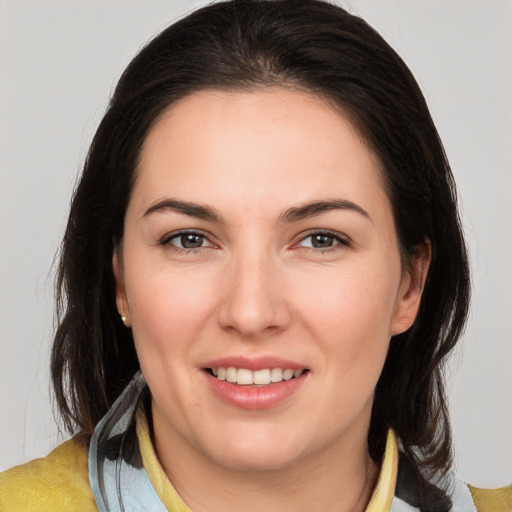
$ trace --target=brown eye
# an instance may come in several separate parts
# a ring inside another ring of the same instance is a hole
[[[324,234],[317,234],[311,236],[311,242],[313,247],[318,248],[324,248],[331,247],[336,242],[333,236],[332,235]]]
[[[348,246],[349,244],[348,240],[341,235],[329,232],[315,232],[317,233],[312,233],[306,236],[299,242],[298,246],[314,249],[325,250],[333,248],[339,246]]]
[[[190,250],[198,249],[206,247],[211,247],[213,246],[208,240],[206,236],[200,233],[194,232],[182,232],[174,235],[162,241],[162,245],[170,245],[176,247],[177,249]]]
[[[186,249],[192,249],[201,247],[204,241],[204,237],[202,235],[192,234],[184,234],[180,236],[180,242],[182,247]]]

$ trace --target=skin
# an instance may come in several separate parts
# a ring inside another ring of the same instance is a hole
[[[117,282],[117,306],[133,333],[141,368],[152,393],[155,448],[163,468],[182,497],[194,511],[364,510],[374,486],[379,468],[368,456],[366,443],[374,391],[386,357],[391,336],[409,329],[417,313],[429,256],[418,257],[408,272],[402,267],[390,202],[383,188],[379,164],[345,116],[314,95],[276,88],[249,92],[205,91],[193,94],[173,105],[152,129],[142,149],[137,178],[125,218],[124,240],[112,259]],[[272,407],[252,411],[231,405],[211,392],[203,367],[208,360],[230,356],[273,356],[291,360],[309,370],[303,384],[292,396]],[[156,205],[168,199],[208,206],[219,218],[207,219]],[[284,213],[314,201],[349,201],[350,207],[330,209],[298,218]],[[186,250],[181,245],[180,230],[195,230],[200,247]],[[312,238],[314,234],[327,233],[328,239]],[[311,246],[320,240],[325,242],[321,248]]]

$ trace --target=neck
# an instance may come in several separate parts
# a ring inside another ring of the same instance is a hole
[[[378,475],[378,467],[368,454],[366,435],[345,437],[311,456],[305,456],[282,468],[257,471],[225,467],[206,457],[180,438],[174,431],[160,430],[157,422],[154,434],[156,451],[166,474],[182,498],[194,512],[205,512],[213,510],[222,510],[226,512],[270,512],[286,510],[302,511],[317,510],[328,512],[364,512],[371,497]]]

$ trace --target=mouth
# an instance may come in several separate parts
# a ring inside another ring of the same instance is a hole
[[[278,383],[295,379],[309,371],[308,369],[273,368],[266,368],[255,370],[251,370],[246,368],[226,367],[216,367],[212,368],[205,368],[205,371],[215,378],[220,381],[224,381],[241,386],[267,386]]]

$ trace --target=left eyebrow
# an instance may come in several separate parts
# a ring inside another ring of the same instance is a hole
[[[371,222],[371,218],[367,211],[355,203],[342,199],[331,200],[313,201],[296,207],[292,207],[283,212],[279,217],[279,221],[285,223],[289,223],[318,215],[328,211],[337,210],[348,210],[353,211],[363,216]]]
[[[223,223],[224,221],[221,215],[215,210],[209,206],[191,202],[187,202],[171,198],[167,198],[151,206],[142,216],[145,217],[157,212],[163,212],[170,211],[181,214],[197,218],[215,223]]]

